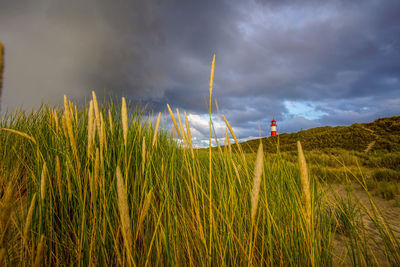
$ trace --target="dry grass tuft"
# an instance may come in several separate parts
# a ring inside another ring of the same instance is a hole
[[[173,113],[168,103],[167,106],[167,107],[172,121],[174,125],[178,135],[182,140],[182,136],[181,134],[178,126]]]
[[[39,242],[36,254],[35,260],[33,266],[36,267],[42,266],[43,257],[45,246],[45,240],[44,235],[42,235]]]
[[[35,139],[31,136],[27,134],[16,130],[5,128],[1,128],[0,130],[2,130],[16,134],[28,139],[34,143],[36,145],[37,143]]]
[[[260,186],[261,182],[261,178],[263,170],[263,146],[261,142],[260,144],[257,153],[254,174],[253,186],[251,198],[251,219],[252,225],[254,225],[257,209],[259,197]]]
[[[94,115],[93,100],[91,100],[89,105],[88,116],[88,146],[87,150],[88,152],[88,156],[90,156],[92,152],[93,138],[92,134],[94,125]]]
[[[12,181],[10,181],[7,186],[6,190],[0,203],[0,234],[0,248],[2,248],[5,246],[7,233],[8,225],[12,210],[12,201],[14,189],[14,186]]]
[[[121,108],[121,114],[122,122],[123,134],[125,147],[127,147],[127,143],[128,127],[128,117],[126,101],[125,97],[122,97]]]
[[[98,105],[97,97],[94,91],[92,91],[93,105],[94,110],[95,114],[95,118],[96,122],[97,130],[100,131],[100,113]]]
[[[159,112],[156,124],[154,131],[154,133],[152,143],[152,147],[154,147],[154,144],[155,146],[157,140],[158,132],[159,127],[161,118],[161,112]]]
[[[46,194],[46,181],[47,171],[47,167],[46,162],[44,162],[41,174],[41,200],[44,201]]]
[[[27,244],[28,237],[30,228],[32,221],[33,213],[35,208],[36,198],[36,193],[35,193],[32,199],[28,212],[24,228],[23,233],[23,239],[26,244]]]
[[[58,155],[56,157],[55,170],[57,182],[58,191],[59,191],[60,200],[61,202],[63,201],[62,192],[62,187],[61,172],[60,161]]]
[[[113,118],[112,119],[111,109],[108,110],[108,111],[109,127],[111,135],[115,134],[114,133]]]
[[[75,156],[76,156],[77,152],[76,142],[75,139],[73,131],[72,120],[72,115],[70,109],[70,108],[66,95],[64,95],[64,108],[65,106],[64,114],[67,131],[70,141],[71,147]]]
[[[302,148],[300,141],[297,141],[298,153],[298,160],[299,164],[300,174],[302,189],[303,205],[304,203],[305,215],[307,224],[311,227],[311,196],[309,180],[308,172],[306,162]]]
[[[120,169],[118,165],[116,172],[117,183],[118,205],[119,211],[120,213],[121,227],[124,243],[128,255],[128,259],[132,257],[132,250],[133,245],[131,223],[129,212],[127,193],[124,186],[123,177]]]
[[[135,238],[136,241],[138,235],[141,231],[143,227],[143,225],[142,225],[147,213],[150,206],[151,201],[152,197],[152,191],[149,191],[146,195],[145,200],[142,207],[139,217],[137,225],[137,230]]]

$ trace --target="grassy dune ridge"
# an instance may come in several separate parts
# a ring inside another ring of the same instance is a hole
[[[54,265],[156,265],[160,264],[207,265],[328,265],[343,260],[355,264],[379,265],[383,261],[390,264],[400,264],[399,242],[381,218],[378,208],[371,209],[353,202],[347,203],[339,197],[332,203],[321,189],[319,178],[310,174],[308,191],[302,186],[298,164],[287,161],[281,154],[262,153],[256,158],[256,154],[232,153],[227,145],[211,153],[211,165],[208,151],[191,149],[187,138],[185,147],[178,146],[170,134],[155,127],[150,120],[146,120],[143,110],[136,109],[129,117],[124,105],[118,110],[113,104],[99,105],[94,96],[88,106],[80,110],[66,98],[64,108],[42,107],[29,115],[22,111],[7,115],[1,122],[0,139],[0,156],[1,236],[0,261],[9,265],[21,264]],[[375,248],[367,241],[373,238],[358,222],[356,214],[352,212],[355,206],[367,210],[385,243]],[[348,253],[341,258],[333,253],[333,243],[336,234],[346,232]],[[176,125],[183,139],[191,134],[179,118]],[[309,195],[310,205],[305,202],[304,193]],[[374,254],[384,255],[378,261]]]
[[[369,189],[374,193],[386,199],[394,199],[399,207],[400,204],[400,115],[388,118],[381,118],[370,123],[354,124],[350,126],[328,127],[320,127],[289,134],[281,134],[276,137],[270,137],[252,140],[242,143],[243,151],[253,153],[261,141],[266,150],[274,155],[278,152],[286,160],[294,165],[297,161],[296,141],[301,139],[309,165],[310,172],[323,181],[342,183],[363,176]],[[239,151],[234,145],[233,150]]]
[[[282,133],[275,137],[262,138],[262,142],[266,145],[268,152],[276,152],[276,148],[278,143],[281,152],[288,151],[296,151],[296,141],[301,139],[305,150],[316,150],[329,152],[332,149],[340,149],[350,151],[364,152],[372,142],[369,152],[383,153],[400,152],[400,116],[386,118],[381,118],[369,123],[357,123],[350,126],[339,126],[335,127],[327,126],[314,128],[293,133]],[[242,143],[243,148],[246,152],[255,151],[260,140],[256,139]]]

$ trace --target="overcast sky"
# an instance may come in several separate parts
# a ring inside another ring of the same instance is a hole
[[[5,66],[2,105],[3,110],[23,106],[26,110],[44,103],[61,104],[64,95],[77,100],[89,99],[92,89],[99,95],[125,96],[132,102],[150,103],[155,111],[165,111],[166,103],[190,114],[193,130],[198,140],[205,139],[208,131],[206,103],[212,55],[216,54],[214,98],[218,100],[220,112],[226,116],[241,139],[257,136],[268,134],[270,119],[276,118],[279,132],[290,132],[323,125],[347,125],[357,122],[370,122],[380,117],[400,115],[400,0],[322,1],[315,0],[217,1],[174,1],[72,0],[68,1],[54,0],[0,0],[0,40],[5,46]],[[214,105],[216,130],[225,131]]]

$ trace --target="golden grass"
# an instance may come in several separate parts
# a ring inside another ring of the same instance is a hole
[[[5,248],[1,248],[0,251],[0,262],[1,266],[5,266],[4,262],[6,253],[6,249]]]
[[[154,133],[152,143],[152,147],[154,147],[156,143],[157,139],[158,133],[161,117],[161,112],[159,112],[156,124],[154,131]]]
[[[95,136],[91,135],[93,134],[94,122],[94,113],[93,100],[91,100],[89,104],[88,117],[88,142],[87,142],[88,147],[87,149],[88,153],[88,157],[90,156],[92,152],[93,138]]]
[[[264,157],[263,150],[263,146],[261,142],[260,144],[257,153],[256,161],[255,166],[254,172],[253,187],[251,197],[251,218],[252,226],[253,224],[254,226],[257,209],[258,204],[260,187],[261,183],[261,178],[263,170],[263,164],[264,160],[263,155]]]
[[[35,208],[36,198],[36,192],[33,196],[28,212],[24,228],[23,233],[23,238],[26,245],[29,237],[29,231],[31,226],[33,213]]]
[[[212,145],[211,141],[212,135],[211,129],[212,119],[211,113],[212,99],[213,83],[214,79],[215,63],[215,55],[214,53],[211,68],[210,78],[209,91],[209,215],[210,234],[209,243],[209,263],[211,260],[212,254],[211,245],[212,247],[213,231],[213,220],[212,199]]]
[[[145,171],[146,157],[146,143],[145,136],[143,136],[142,147],[142,174],[143,176]]]
[[[72,121],[72,117],[71,112],[68,101],[66,95],[64,95],[64,105],[65,109],[64,114],[66,125],[67,131],[69,138],[71,147],[75,156],[76,156],[77,150],[75,138],[73,130]]]
[[[38,245],[36,254],[35,259],[33,266],[35,267],[39,267],[42,266],[43,254],[44,254],[45,246],[45,239],[44,235],[41,235],[40,241]]]
[[[123,178],[119,165],[116,170],[117,185],[118,203],[118,207],[120,215],[121,225],[121,229],[124,241],[125,248],[127,253],[128,262],[133,262],[132,255],[133,242],[132,238],[133,238],[131,225],[131,221],[129,213],[129,209],[126,189],[124,185]]]
[[[186,112],[184,112],[186,128],[187,133],[186,136],[187,134],[187,139],[191,152],[192,157],[194,158],[194,154],[192,140],[191,134],[190,127]]]
[[[168,103],[167,106],[167,107],[172,121],[174,126],[175,126],[176,131],[179,137],[179,138],[183,139],[182,135],[181,134],[178,126],[173,113]]]
[[[185,147],[188,142],[187,139],[183,126],[181,118],[178,107],[176,110],[176,111],[179,124],[179,128],[182,135],[182,138],[184,142]]]
[[[37,144],[36,140],[31,136],[27,134],[16,130],[5,128],[1,128],[0,130],[3,130],[8,132],[13,133],[28,139],[34,143],[35,144]]]
[[[41,175],[41,200],[44,201],[46,194],[46,184],[47,170],[47,166],[45,161],[43,164]]]
[[[62,192],[62,183],[61,172],[60,161],[58,155],[56,156],[55,171],[56,177],[58,190],[61,203],[63,201]]]
[[[111,109],[108,109],[108,113],[109,125],[109,129],[112,136],[114,133],[113,118],[112,119]]]
[[[311,226],[311,196],[310,185],[307,167],[306,162],[302,148],[300,141],[297,141],[298,153],[298,158],[300,174],[302,189],[303,205],[304,205],[306,220],[308,225],[310,230]]]
[[[143,228],[143,222],[149,209],[152,197],[152,191],[149,191],[146,195],[144,202],[142,206],[141,210],[137,224],[137,229],[135,237],[135,241],[137,240],[138,236],[142,230]]]
[[[121,108],[121,115],[122,123],[123,133],[125,148],[127,147],[127,143],[128,129],[128,115],[126,102],[125,97],[122,97]]]
[[[98,104],[97,97],[94,91],[92,91],[93,106],[95,114],[95,119],[98,132],[99,130],[100,132],[100,113]]]
[[[0,244],[0,248],[2,248],[5,246],[7,233],[8,225],[12,208],[12,202],[13,198],[14,186],[12,181],[10,181],[7,185],[5,192],[2,199],[0,214]]]
[[[211,106],[211,100],[213,88],[214,75],[215,67],[215,60],[216,56],[214,53],[211,67],[210,76],[209,92],[210,98],[210,102],[209,102]]]
[[[309,180],[305,159],[300,143],[298,143],[300,180],[296,166],[287,162],[278,155],[264,156],[265,147],[258,143],[257,153],[243,153],[237,138],[225,117],[225,148],[221,150],[216,135],[212,133],[212,116],[211,112],[212,82],[210,86],[209,121],[210,138],[216,138],[218,149],[193,150],[189,122],[186,111],[184,124],[177,109],[179,126],[169,106],[167,106],[180,140],[174,142],[174,135],[159,129],[161,116],[159,112],[155,128],[150,120],[144,120],[141,111],[132,115],[128,122],[126,103],[122,103],[119,114],[112,103],[99,106],[95,95],[83,112],[78,112],[77,107],[66,99],[64,108],[55,110],[45,107],[27,116],[20,113],[2,123],[3,127],[16,129],[0,131],[1,150],[0,175],[5,174],[5,178],[0,184],[0,265],[96,266],[135,265],[246,266],[328,266],[332,265],[332,244],[339,219],[326,205],[323,193],[313,189],[313,180]],[[372,256],[362,254],[369,249],[357,232],[349,233],[349,237],[357,243],[349,252],[354,259],[365,257],[358,262],[377,262]],[[384,249],[387,262],[397,266],[400,260],[396,238],[386,238]],[[69,128],[73,130],[77,153],[73,152]],[[238,149],[231,149],[229,130],[235,140]],[[57,130],[57,115],[63,112],[61,129]],[[183,149],[181,141],[185,142],[191,149]],[[213,80],[214,56],[210,81]],[[383,226],[381,230],[389,233],[390,229]],[[248,165],[254,172],[249,176]],[[19,206],[19,212],[11,212]],[[10,174],[15,167],[16,174]],[[14,183],[16,194],[12,193]]]

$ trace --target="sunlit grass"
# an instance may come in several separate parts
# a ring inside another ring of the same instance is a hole
[[[167,106],[181,145],[160,126],[160,113],[155,123],[144,115],[144,111],[137,107],[131,114],[124,98],[120,109],[112,103],[100,105],[94,93],[93,98],[86,107],[79,109],[65,97],[63,108],[44,106],[32,113],[17,111],[13,114],[6,114],[0,123],[0,224],[0,264],[12,265],[101,266],[126,265],[130,266],[163,265],[217,266],[256,265],[331,266],[335,261],[359,265],[400,264],[399,243],[371,198],[371,208],[352,201],[344,202],[338,198],[327,198],[317,176],[308,174],[307,164],[299,142],[299,165],[290,163],[281,154],[269,155],[261,143],[257,154],[245,154],[238,143],[239,151],[231,152],[228,130],[237,143],[233,130],[224,116],[227,127],[225,146],[218,149],[196,150],[192,148],[189,122],[186,115],[183,125],[178,109],[176,116]],[[375,247],[368,241],[372,239],[358,222],[357,209],[363,210],[375,225],[383,245]],[[347,236],[344,245],[348,247],[348,253],[339,259],[334,254],[333,242],[336,236],[345,232]],[[210,118],[212,88],[210,84]],[[210,119],[210,141],[213,135]],[[366,188],[365,181],[360,181]]]

